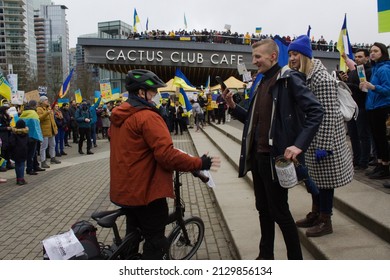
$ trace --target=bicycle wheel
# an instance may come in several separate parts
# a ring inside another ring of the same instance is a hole
[[[198,217],[192,217],[184,220],[185,229],[183,229],[178,225],[175,227],[168,237],[169,242],[169,246],[167,255],[167,259],[176,260],[188,260],[192,258],[199,248],[203,240],[204,236],[205,229],[203,221]],[[187,232],[188,236],[188,240],[186,240],[183,230]]]
[[[142,240],[142,237],[139,231],[134,231],[136,232],[132,232],[128,235],[127,235],[120,245],[114,250],[112,254],[108,259],[111,260],[134,260],[139,259],[141,258],[141,254],[139,254],[139,245]]]

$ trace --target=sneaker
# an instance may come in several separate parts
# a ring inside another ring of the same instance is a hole
[[[67,155],[67,153],[63,151],[61,151],[61,155]]]
[[[370,176],[374,174],[375,173],[376,173],[380,170],[381,166],[382,165],[376,165],[374,169],[370,171],[365,172],[366,177],[367,176]]]
[[[7,181],[8,180],[4,178],[0,178],[0,183],[6,183]]]
[[[389,167],[390,166],[382,165],[380,170],[379,171],[375,173],[368,177],[371,179],[385,179],[390,178],[390,174]]]
[[[17,179],[17,180],[16,184],[19,185],[24,185],[28,183],[24,180],[26,179]]]
[[[58,160],[54,157],[53,159],[52,157],[50,162],[52,163],[59,164],[62,162]]]
[[[25,172],[29,175],[37,175],[38,173],[34,171]]]
[[[58,152],[58,154],[56,151],[55,156],[57,157],[61,157],[61,153]]]
[[[94,154],[92,151],[88,150],[87,153],[87,155],[91,155]]]
[[[39,167],[34,168],[33,170],[37,172],[45,171],[45,169],[38,166]]]
[[[47,161],[43,161],[41,164],[41,168],[43,169],[46,168],[50,168],[50,166],[45,162]]]

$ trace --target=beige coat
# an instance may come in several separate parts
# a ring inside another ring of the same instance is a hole
[[[40,121],[41,130],[42,130],[43,137],[51,137],[55,136],[58,132],[58,129],[54,119],[54,114],[53,110],[50,109],[50,106],[46,106],[42,103],[37,109],[37,113],[39,117]]]

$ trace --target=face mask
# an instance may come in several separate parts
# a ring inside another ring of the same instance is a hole
[[[160,104],[161,97],[160,93],[158,93],[152,98],[152,102],[156,105]]]

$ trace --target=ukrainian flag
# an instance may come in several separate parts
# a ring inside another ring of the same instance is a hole
[[[181,71],[180,69],[176,69],[175,75],[173,83],[173,85],[175,85],[182,88],[186,88],[190,87],[195,88],[189,81],[186,77]]]
[[[3,75],[0,74],[0,95],[4,97],[5,99],[10,100],[11,100],[11,95],[12,91],[11,86]]]
[[[346,72],[347,68],[345,60],[343,59],[341,55],[345,53],[349,58],[353,60],[353,54],[352,47],[350,43],[349,37],[347,29],[346,15],[345,13],[344,21],[342,26],[337,44],[337,49],[340,53],[340,57],[339,70]]]
[[[140,21],[140,20],[137,13],[136,9],[134,7],[134,13],[133,24],[133,28],[134,32],[137,32],[136,24],[141,22]]]
[[[256,27],[255,32],[255,33],[260,34],[262,31],[262,27]]]
[[[70,88],[70,83],[74,69],[71,69],[71,70],[68,76],[61,87],[61,88],[59,92],[58,96],[60,99],[64,97],[68,92]]]
[[[75,92],[75,100],[77,104],[78,104],[82,103],[82,99],[81,90],[79,89],[78,88]]]
[[[39,117],[36,111],[34,110],[24,110],[20,116],[19,118],[24,120],[26,124],[26,127],[30,128],[29,129],[29,137],[35,139],[39,141],[43,141],[43,139],[42,130],[41,130]]]
[[[377,0],[378,4],[378,32],[381,33],[386,32],[390,32],[390,1],[388,0]]]

